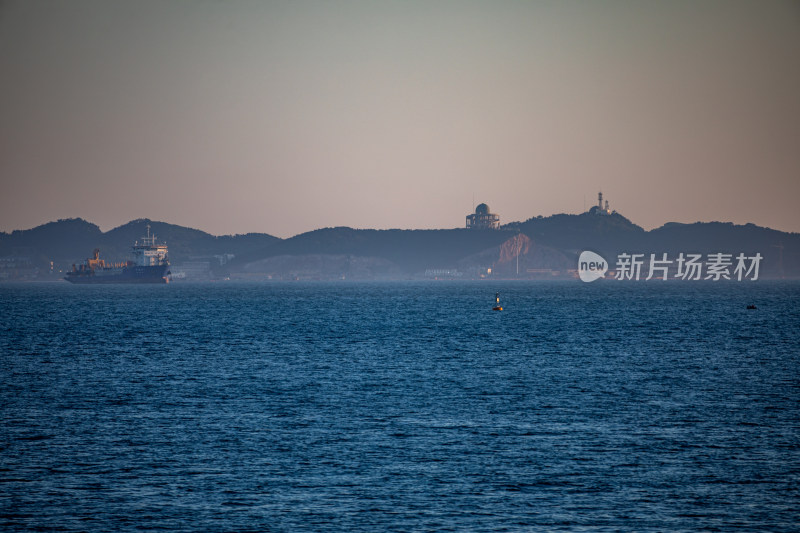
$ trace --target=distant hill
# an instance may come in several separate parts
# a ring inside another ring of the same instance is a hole
[[[135,220],[104,233],[96,225],[81,219],[58,220],[29,230],[0,233],[0,259],[7,258],[5,265],[29,264],[30,268],[49,269],[51,260],[57,269],[67,268],[89,256],[94,248],[101,248],[101,257],[115,262],[127,259],[131,245],[146,234],[148,225],[159,241],[168,243],[172,264],[207,260],[215,255],[232,254],[235,258],[216,274],[266,279],[397,278],[428,276],[476,277],[484,275],[514,277],[562,276],[576,268],[579,252],[590,249],[604,256],[614,266],[618,253],[666,253],[674,258],[680,253],[759,253],[763,256],[761,277],[800,277],[800,234],[783,232],[750,224],[740,225],[719,222],[687,224],[669,223],[648,232],[618,213],[607,214],[584,213],[579,215],[561,214],[510,223],[497,230],[444,229],[440,230],[361,230],[343,227],[318,229],[283,240],[267,234],[214,236],[199,230],[146,219]]]
[[[98,226],[79,218],[61,220],[50,222],[28,230],[16,230],[11,233],[0,232],[0,257],[23,257],[29,259],[33,265],[42,268],[49,267],[49,261],[62,262],[77,262],[81,257],[75,257],[76,252],[84,250],[84,254],[87,258],[93,249],[99,247],[103,241],[103,234]]]
[[[602,216],[589,213],[575,214],[559,214],[546,217],[536,217],[520,223],[516,222],[505,225],[504,228],[519,230],[535,242],[561,250],[583,250],[590,249],[609,250],[638,248],[647,244],[648,234],[644,229],[617,213]]]
[[[54,262],[57,268],[67,268],[91,255],[93,249],[100,248],[102,258],[113,261],[127,260],[132,244],[146,235],[149,224],[151,233],[156,235],[159,241],[168,243],[170,259],[174,262],[186,261],[194,257],[211,256],[219,254],[240,254],[255,248],[264,248],[281,240],[276,237],[265,234],[252,234],[229,236],[214,236],[199,230],[147,219],[138,219],[104,233],[96,225],[81,219],[67,219],[48,223],[29,230],[18,230],[11,233],[0,233],[0,257],[22,256],[29,259],[34,267],[49,268],[50,261]]]
[[[260,273],[272,277],[287,277],[418,276],[427,271],[443,272],[456,271],[471,278],[492,269],[493,274],[508,277],[548,277],[565,274],[576,266],[580,251],[591,250],[600,253],[614,265],[618,254],[622,253],[667,254],[674,259],[680,253],[744,253],[749,256],[759,252],[763,256],[761,277],[800,277],[800,234],[782,232],[749,224],[742,226],[726,223],[667,224],[653,231],[646,231],[618,213],[607,214],[584,213],[579,215],[561,214],[507,224],[498,230],[358,230],[350,228],[326,228],[298,235],[265,248],[240,255],[231,267],[232,272]]]
[[[169,248],[170,261],[177,262],[188,260],[194,257],[212,256],[222,254],[229,254],[238,255],[259,247],[266,248],[282,240],[278,238],[264,233],[250,233],[242,235],[215,236],[199,230],[161,222],[157,222],[146,219],[138,219],[113,229],[104,234],[106,246],[109,252],[121,257],[125,256],[134,242],[141,239],[147,232],[147,226],[150,225],[150,233],[156,235],[159,242],[166,242]]]
[[[700,251],[713,247],[723,252],[757,252],[773,254],[780,245],[796,250],[800,242],[800,234],[783,232],[750,224],[736,225],[729,223],[718,222],[683,224],[672,222],[651,231],[648,235],[650,243],[665,252]],[[790,258],[795,255],[790,250]]]
[[[728,253],[733,254],[744,253],[748,255],[759,253],[763,256],[761,275],[765,277],[800,277],[800,234],[783,232],[750,224],[740,225],[718,222],[684,224],[672,222],[647,232],[620,214],[599,215],[588,212],[577,215],[560,214],[547,217],[536,217],[521,223],[511,223],[504,227],[519,230],[535,242],[562,251],[575,265],[580,251],[589,250],[599,252],[613,263],[619,253],[642,253],[669,254],[668,257],[675,257],[680,253]]]
[[[360,230],[343,227],[316,230],[287,239],[266,248],[238,256],[231,266],[233,270],[255,271],[253,263],[260,262],[266,267],[273,268],[277,263],[268,259],[279,257],[303,257],[313,255],[324,255],[365,258],[373,258],[382,270],[409,275],[430,269],[455,268],[459,260],[467,256],[498,245],[517,234],[514,230],[474,230],[460,229],[438,230]],[[292,271],[284,259],[280,264]],[[303,270],[305,266],[298,264],[297,270]],[[329,277],[336,272],[325,272]],[[283,275],[277,270],[274,275]]]
[[[757,226],[753,224],[735,225],[731,223],[718,222],[698,223],[689,224],[669,223],[648,233],[649,244],[654,250],[675,254],[682,252],[709,253],[721,252],[734,254],[743,253],[751,255],[759,252],[762,256],[762,275],[767,278],[800,278],[800,233],[790,233]]]

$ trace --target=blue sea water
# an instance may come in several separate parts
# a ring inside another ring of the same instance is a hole
[[[0,528],[7,530],[112,531],[124,530],[265,531],[755,531],[799,531],[800,523],[800,283],[789,283],[573,282],[475,282],[200,284],[153,286],[76,286],[65,284],[0,285]],[[505,311],[490,311],[498,290]]]

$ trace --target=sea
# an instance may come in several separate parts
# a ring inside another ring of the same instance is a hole
[[[479,281],[192,283],[146,286],[81,286],[64,283],[1,284],[0,293],[0,527],[4,531],[272,531],[280,532],[363,531],[800,531],[800,282],[782,281],[555,281]],[[503,311],[492,311],[498,292]]]

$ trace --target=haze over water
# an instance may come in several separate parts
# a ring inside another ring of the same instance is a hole
[[[34,284],[0,286],[0,447],[0,523],[5,529],[341,531],[476,530],[796,531],[800,462],[800,338],[800,286],[795,282],[632,284],[560,282],[174,284],[166,286],[85,286]],[[497,289],[505,311],[490,311]]]

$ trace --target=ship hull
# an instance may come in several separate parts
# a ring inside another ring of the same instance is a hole
[[[161,284],[168,283],[168,265],[155,265],[153,266],[128,266],[120,268],[106,268],[87,271],[70,272],[64,279],[69,282],[77,284],[129,284],[133,283],[150,284]]]

